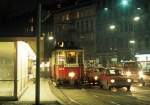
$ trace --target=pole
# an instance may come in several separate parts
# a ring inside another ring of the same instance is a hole
[[[133,36],[132,37],[133,41],[135,41],[135,24],[133,22]],[[133,46],[132,50],[133,48],[133,53],[132,51],[133,56],[133,60],[135,60],[135,42],[134,42],[132,48]]]
[[[36,34],[36,50],[37,48],[36,55],[36,79],[35,92],[35,96],[36,94],[35,99],[35,105],[39,105],[40,103],[40,43],[41,29],[41,4],[40,0],[38,0],[37,7],[38,12],[37,13],[37,22],[36,29],[37,27]]]

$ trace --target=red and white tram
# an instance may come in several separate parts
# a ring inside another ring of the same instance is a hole
[[[84,71],[84,53],[83,49],[78,48],[73,46],[72,44],[66,45],[66,42],[58,42],[56,47],[55,48],[52,52],[52,54],[50,60],[50,76],[53,82],[56,86],[60,85],[69,84],[77,86],[79,86],[83,79]],[[68,41],[67,43],[69,43]]]

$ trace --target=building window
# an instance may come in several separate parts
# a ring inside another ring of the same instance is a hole
[[[76,29],[79,30],[79,22],[76,22]]]
[[[86,29],[84,30],[88,31],[89,29],[88,19],[87,21],[86,19],[85,24]]]
[[[77,12],[77,19],[81,18],[80,17],[80,12]]]
[[[147,38],[145,38],[145,48],[149,48],[149,39]]]
[[[84,17],[84,12],[82,12],[84,11],[80,12],[80,17]]]
[[[84,10],[84,16],[87,17],[89,15],[89,11],[88,8],[85,12]]]
[[[83,32],[84,27],[84,23],[82,19],[81,24],[81,28],[80,26],[81,32]]]
[[[62,16],[62,21],[65,21],[65,15]]]
[[[126,21],[124,24],[124,32],[128,32],[128,23]]]
[[[94,40],[94,33],[90,33],[90,39],[93,40]]]
[[[69,21],[69,14],[66,14],[66,20]]]
[[[94,28],[94,24],[92,23],[94,23],[92,18],[91,23],[91,30],[95,29]]]

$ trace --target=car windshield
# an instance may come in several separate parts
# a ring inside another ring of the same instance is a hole
[[[108,74],[111,75],[121,75],[121,71],[116,69],[110,69],[109,71],[108,69]]]

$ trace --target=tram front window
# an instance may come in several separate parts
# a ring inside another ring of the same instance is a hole
[[[72,51],[68,52],[67,51],[66,57],[66,61],[68,64],[72,64],[76,63],[76,53]]]

